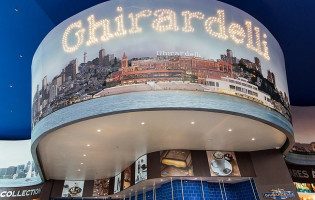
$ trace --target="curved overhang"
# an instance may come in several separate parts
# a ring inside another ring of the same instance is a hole
[[[204,108],[202,104],[202,98],[198,97],[200,104],[197,108],[173,107],[163,107],[163,102],[172,102],[177,105],[186,105],[189,101],[174,102],[169,99],[165,99],[165,92],[150,92],[156,94],[164,95],[157,99],[164,99],[159,102],[160,106],[149,108],[150,98],[142,99],[142,92],[131,94],[137,97],[131,101],[129,94],[115,95],[110,97],[94,99],[70,106],[55,112],[40,121],[34,129],[35,136],[32,142],[32,152],[35,160],[39,164],[46,179],[79,179],[86,180],[114,176],[132,163],[140,156],[151,152],[168,149],[216,150],[237,151],[253,151],[267,149],[282,148],[283,153],[287,151],[293,143],[293,135],[280,120],[262,120],[258,115],[278,116],[269,119],[280,119],[277,113],[271,110],[261,109],[256,116],[240,114],[238,109],[244,110],[243,100],[225,95],[211,94],[221,99],[226,96],[234,99],[231,111],[214,109],[205,97]],[[246,110],[253,115],[252,109],[257,108],[256,104],[247,102]],[[195,96],[197,92],[172,91],[178,95],[188,95]],[[82,161],[85,168],[77,171]],[[115,104],[124,105],[125,110]],[[45,129],[40,133],[40,127]],[[147,97],[152,96],[145,92]],[[135,99],[141,99],[140,103]],[[88,156],[83,157],[83,153]]]
[[[61,23],[48,34],[35,53],[32,65],[32,154],[42,174],[42,179],[93,179],[114,176],[142,155],[155,151],[171,149],[250,151],[279,148],[285,155],[294,143],[283,53],[278,43],[266,28],[253,17],[236,8],[217,1],[195,3],[189,0],[181,1],[137,1],[112,1],[103,3],[81,12]],[[85,170],[77,170],[79,163],[84,163]],[[83,155],[86,162],[81,161]],[[107,49],[102,48],[103,42]]]

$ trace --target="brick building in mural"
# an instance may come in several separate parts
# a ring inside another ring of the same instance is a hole
[[[220,60],[216,61],[212,60],[207,60],[202,58],[194,57],[168,56],[158,56],[154,58],[134,59],[129,62],[127,57],[125,53],[124,54],[121,61],[121,67],[118,72],[113,73],[111,78],[107,78],[106,82],[114,82],[118,85],[121,84],[144,83],[150,81],[187,81],[196,82],[204,84],[206,80],[206,78],[221,79],[221,77],[233,77],[233,69],[231,64],[225,61]]]

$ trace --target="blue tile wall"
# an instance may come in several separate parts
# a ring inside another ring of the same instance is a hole
[[[232,184],[224,184],[205,182],[198,181],[183,181],[177,180],[172,182],[173,188],[173,194],[174,200],[236,200],[259,200],[258,194],[255,185],[254,180],[248,181]],[[156,189],[156,200],[172,200],[172,188],[170,182],[162,185],[160,188]],[[145,194],[147,200],[153,200],[153,191],[147,191]],[[144,200],[144,196],[142,192],[137,195],[137,200]],[[60,198],[55,198],[51,200],[61,200]],[[136,200],[134,195],[131,200]],[[89,200],[89,198],[82,198],[85,200]],[[254,190],[253,192],[251,182],[253,185]],[[129,197],[126,197],[126,200],[129,200]],[[62,200],[67,200],[68,199],[62,198]],[[99,200],[94,198],[93,200]]]

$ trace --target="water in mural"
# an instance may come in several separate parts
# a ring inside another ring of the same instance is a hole
[[[23,141],[0,141],[0,187],[16,187],[34,185],[41,183],[41,179],[39,175],[39,171],[38,171],[32,158],[29,150],[31,146],[30,145],[30,140],[25,140]]]
[[[238,9],[216,1],[212,2],[211,6],[205,1],[200,1],[197,5],[192,1],[150,1],[138,0],[132,2],[128,1],[106,2],[76,15],[63,22],[50,32],[43,41],[34,55],[32,67],[33,84],[32,93],[32,121],[34,126],[43,118],[60,109],[87,100],[125,93],[144,91],[181,90],[220,94],[238,97],[264,106],[266,110],[272,110],[278,112],[290,122],[291,118],[283,55],[279,45],[267,29],[252,17]]]

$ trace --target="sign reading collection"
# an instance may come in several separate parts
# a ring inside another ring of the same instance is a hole
[[[93,14],[87,17],[88,26],[85,28],[81,19],[69,25],[64,31],[62,39],[62,45],[64,52],[71,53],[79,49],[80,46],[84,45],[89,46],[97,44],[100,42],[106,42],[115,38],[126,36],[128,34],[139,34],[144,30],[139,24],[139,19],[153,17],[151,25],[152,29],[158,32],[179,31],[190,33],[195,32],[194,23],[195,20],[202,20],[204,25],[204,31],[213,37],[223,40],[230,39],[237,44],[244,44],[249,49],[264,57],[266,60],[270,60],[266,33],[261,34],[259,27],[253,26],[252,22],[247,20],[244,24],[231,23],[227,26],[225,19],[225,10],[219,9],[216,16],[205,16],[205,14],[201,12],[194,12],[187,10],[181,12],[181,16],[183,19],[184,25],[181,27],[178,26],[177,13],[170,9],[162,9],[152,10],[148,9],[135,13],[129,13],[128,17],[130,21],[131,27],[126,28],[124,20],[123,8],[119,6],[115,10],[120,14],[114,19],[116,27],[115,32],[112,32],[110,27],[111,21],[108,19],[102,19],[96,20]],[[75,44],[69,44],[69,35],[73,35],[77,38]],[[103,32],[100,37],[96,37],[96,32],[100,30]],[[85,41],[85,33],[87,36],[87,41]]]
[[[0,192],[0,198],[11,197],[19,197],[34,196],[40,194],[41,190],[41,187],[37,187],[39,188],[24,189],[12,190],[4,190]]]

